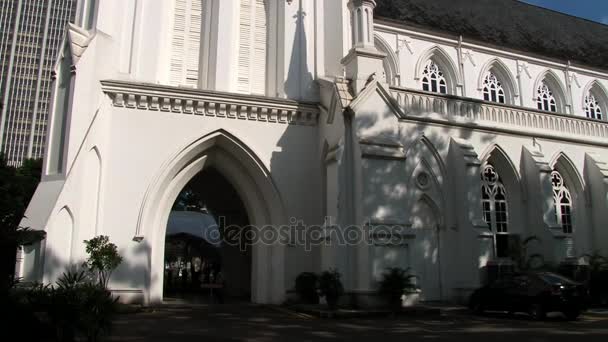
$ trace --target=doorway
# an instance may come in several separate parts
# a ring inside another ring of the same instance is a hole
[[[192,301],[206,301],[210,299],[224,301],[251,301],[252,251],[249,230],[249,220],[247,210],[233,185],[215,168],[207,167],[194,176],[182,189],[172,207],[166,227],[163,288],[164,298]]]

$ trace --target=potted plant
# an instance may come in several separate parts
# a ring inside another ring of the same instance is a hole
[[[344,289],[340,279],[341,275],[338,271],[334,269],[330,269],[320,274],[319,281],[319,291],[321,296],[324,296],[327,302],[328,306],[331,310],[335,310],[337,308],[337,304],[340,297],[344,293]]]
[[[392,310],[397,311],[401,309],[402,303],[402,297],[404,294],[412,292],[416,290],[416,286],[412,280],[417,277],[409,273],[410,269],[404,269],[395,267],[393,268],[387,268],[380,283],[379,291],[382,296],[386,298]]]
[[[295,288],[297,295],[298,293],[299,300],[307,304],[319,304],[319,297],[317,291],[318,275],[314,273],[310,272],[303,272],[298,275],[295,281]]]

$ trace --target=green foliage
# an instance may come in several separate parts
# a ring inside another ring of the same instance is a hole
[[[40,231],[34,231],[30,229],[19,226],[29,202],[39,182],[42,166],[42,160],[26,160],[20,168],[16,168],[6,164],[4,157],[0,153],[0,278],[0,286],[3,291],[7,289],[13,275],[14,271],[16,248],[20,246],[34,243],[41,240],[45,237],[45,233]]]
[[[46,320],[52,329],[53,333],[58,341],[76,341],[81,335],[88,341],[97,341],[102,334],[110,331],[113,317],[117,310],[117,298],[112,298],[111,292],[96,284],[89,282],[84,271],[68,270],[60,277],[55,286],[35,285],[29,290],[27,303],[31,311],[43,313]]]
[[[404,269],[397,267],[387,268],[380,283],[379,293],[388,297],[398,296],[415,291],[417,288],[413,280],[416,276],[410,274],[410,268]]]
[[[522,241],[520,240],[514,240],[518,242],[509,243],[509,249],[508,254],[515,263],[518,271],[528,271],[543,268],[545,265],[544,257],[538,253],[530,253],[532,243],[541,243],[541,239],[536,236],[530,236]]]
[[[198,210],[202,208],[203,204],[202,200],[197,192],[188,187],[181,191],[173,205],[172,210],[177,211],[194,210]]]
[[[410,274],[410,268],[404,269],[395,267],[393,268],[387,268],[379,285],[379,293],[388,300],[390,306],[396,309],[401,309],[401,297],[403,294],[410,293],[418,289],[413,281],[417,277]]]
[[[325,297],[330,308],[335,310],[339,297],[344,294],[344,289],[343,285],[341,281],[341,274],[335,269],[329,269],[329,270],[322,272],[319,278],[319,289],[320,295]]]
[[[304,272],[299,274],[296,278],[295,283],[295,288],[297,293],[302,300],[309,304],[317,304],[319,300],[317,289],[317,284],[319,278],[317,274],[310,272]]]
[[[608,258],[602,255],[598,251],[594,251],[592,254],[584,255],[588,258],[589,266],[588,286],[592,303],[598,305],[608,305]]]
[[[96,276],[99,285],[106,289],[111,275],[114,270],[122,262],[122,258],[118,253],[116,245],[110,242],[108,236],[98,236],[90,240],[85,240],[86,247],[86,251],[89,255],[89,257],[84,264],[88,268],[90,272]]]

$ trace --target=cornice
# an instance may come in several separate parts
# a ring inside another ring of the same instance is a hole
[[[101,80],[102,91],[111,99],[113,107],[150,111],[156,111],[180,114],[245,120],[283,124],[289,124],[309,126],[317,126],[320,110],[317,104],[276,98],[194,89],[176,87],[153,84],[112,80]]]

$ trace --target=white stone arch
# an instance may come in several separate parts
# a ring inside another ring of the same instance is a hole
[[[487,163],[491,163],[501,178],[506,191],[508,210],[508,231],[511,233],[524,233],[523,227],[524,219],[523,202],[525,197],[525,193],[521,179],[521,176],[508,154],[499,144],[491,144],[482,154],[480,172]]]
[[[237,138],[224,130],[217,130],[194,141],[182,148],[164,163],[145,194],[137,224],[135,240],[140,241],[145,238],[150,248],[144,297],[147,303],[158,303],[162,301],[163,291],[163,277],[164,247],[166,227],[171,207],[179,193],[192,178],[205,168],[214,167],[232,184],[242,200],[249,217],[249,223],[256,227],[272,226],[276,229],[286,223],[283,203],[269,171],[253,151]],[[253,245],[252,254],[252,301],[258,303],[280,303],[284,298],[285,293],[284,274],[284,244],[278,241],[273,244],[265,245],[258,243]]]
[[[538,100],[537,91],[543,80],[551,90],[556,101],[557,109],[557,113],[566,113],[569,106],[569,104],[566,96],[567,92],[565,87],[558,76],[553,70],[547,69],[539,74],[535,81],[532,96],[535,107]]]
[[[505,95],[507,104],[516,104],[515,99],[519,97],[519,92],[515,78],[507,66],[498,58],[492,58],[484,64],[478,77],[478,91],[483,92],[484,83],[484,79],[488,72],[491,72],[497,76],[503,87],[506,93]]]
[[[512,161],[508,154],[499,144],[493,144],[488,146],[482,154],[481,160],[482,164],[486,163],[490,161],[494,161],[500,164],[494,166],[500,168],[499,173],[503,168],[509,174],[518,185],[521,184],[521,177],[515,165]]]
[[[411,187],[417,187],[408,191],[408,202],[413,206],[423,194],[434,202],[436,207],[443,216],[440,220],[443,224],[448,216],[448,208],[449,203],[446,197],[445,189],[447,189],[447,171],[444,163],[440,155],[432,142],[427,137],[423,135],[409,148],[406,154],[405,164],[406,184]],[[414,177],[417,177],[422,170],[429,174],[429,186],[421,186]]]
[[[597,80],[593,80],[586,85],[583,91],[581,99],[581,107],[584,114],[585,106],[585,97],[590,93],[594,95],[599,103],[602,110],[603,120],[607,120],[608,110],[608,89],[601,83]]]
[[[553,170],[557,170],[562,177],[565,185],[570,194],[571,200],[572,235],[574,239],[572,246],[574,246],[574,251],[582,251],[587,250],[586,247],[591,245],[592,233],[588,219],[588,210],[589,199],[585,190],[586,188],[584,179],[581,175],[576,166],[568,156],[564,152],[559,152],[554,155],[549,164]]]
[[[44,242],[45,246],[43,276],[43,284],[54,283],[66,269],[66,265],[71,265],[73,261],[72,258],[72,252],[75,242],[74,236],[75,218],[71,209],[68,205],[64,205],[56,212],[49,225],[45,228],[47,236]]]
[[[387,83],[390,85],[400,85],[400,69],[397,55],[393,50],[388,42],[378,34],[374,34],[374,41],[376,48],[387,55],[383,60],[383,66],[385,71]]]
[[[94,201],[95,199],[94,208],[94,215],[93,219],[95,235],[100,235],[99,217],[99,213],[102,187],[101,188],[102,180],[102,171],[103,163],[100,150],[99,150],[98,146],[93,146],[89,151],[89,155],[93,157],[94,166],[96,171],[94,179],[96,190],[94,193]]]
[[[435,178],[440,186],[443,186],[446,178],[447,171],[444,163],[439,153],[432,142],[426,136],[422,135],[408,150],[406,154],[406,169],[413,162],[417,165],[423,158],[431,170]],[[432,156],[432,158],[424,157],[426,156]],[[416,168],[412,168],[413,171]]]
[[[557,170],[564,176],[569,187],[572,187],[571,192],[576,191],[577,195],[582,197],[583,192],[584,194],[585,184],[584,180],[573,161],[563,152],[557,152],[552,158],[549,164],[551,168]]]
[[[417,80],[421,89],[422,75],[427,61],[432,60],[442,69],[447,82],[448,94],[457,95],[457,87],[463,83],[459,75],[458,68],[456,64],[445,50],[436,45],[430,48],[423,53],[422,53],[417,62],[415,68],[415,80]]]

